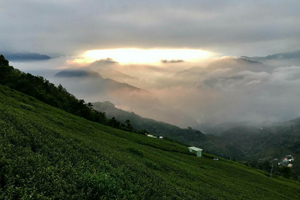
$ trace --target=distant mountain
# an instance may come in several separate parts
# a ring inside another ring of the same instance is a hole
[[[264,56],[258,57],[251,57],[243,56],[240,58],[244,58],[250,60],[256,61],[273,60],[290,59],[300,59],[300,50],[297,50],[297,51],[281,53],[274,54],[266,56],[262,57]]]
[[[180,71],[174,74],[174,77],[178,77],[187,76],[194,74],[205,73],[203,72],[207,71],[207,69],[203,67],[193,67],[182,71]]]
[[[103,79],[101,75],[93,71],[81,70],[64,70],[62,71],[61,71],[56,74],[55,73],[55,77],[66,78],[96,78]]]
[[[109,78],[117,81],[122,83],[126,83],[128,84],[136,87],[145,89],[150,87],[151,85],[150,83],[144,80],[137,77],[132,76],[124,73],[115,69],[111,68],[106,69],[92,68],[93,69],[103,76],[105,78]]]
[[[298,51],[286,52],[273,54],[265,56],[250,57],[246,56],[242,56],[241,58],[248,59],[248,60],[257,61],[265,63],[279,66],[292,65],[300,65],[300,50],[296,50]]]
[[[256,72],[269,71],[273,69],[272,67],[264,65],[263,63],[257,61],[253,61],[248,59],[242,58],[226,58],[210,63],[207,67],[207,69],[211,70],[224,69],[229,68],[234,70],[232,71],[239,71],[246,70]]]
[[[72,86],[76,87],[72,89],[84,87],[80,89],[85,89],[85,93],[89,94],[93,92],[102,93],[100,92],[108,93],[112,93],[117,92],[124,93],[124,92],[131,95],[135,97],[140,94],[141,95],[145,95],[145,99],[146,98],[154,100],[155,98],[151,93],[147,91],[130,85],[125,83],[121,83],[112,79],[108,78],[103,78],[100,74],[96,72],[91,70],[84,69],[82,70],[63,70],[54,75],[56,76],[55,77],[59,79],[56,80],[66,81],[67,83],[66,89],[67,88]]]
[[[132,76],[128,74],[115,69],[119,66],[119,63],[111,58],[107,58],[105,59],[101,59],[94,62],[88,65],[87,68],[88,68],[97,72],[103,76],[105,78],[109,78],[122,83],[126,83],[133,86],[140,88],[145,88],[143,89],[149,88],[150,84],[148,82],[137,77]]]
[[[224,58],[211,63],[206,67],[193,67],[189,69],[177,72],[172,78],[167,81],[165,81],[166,85],[178,85],[188,87],[208,88],[218,86],[229,86],[233,84],[246,85],[256,82],[262,81],[260,79],[276,68],[264,64],[260,62],[239,58]]]
[[[193,67],[189,69],[177,72],[174,76],[174,77],[179,78],[192,78],[196,79],[200,77],[202,77],[212,72],[217,70],[221,70],[225,72],[230,70],[230,74],[236,73],[244,71],[261,72],[268,72],[274,69],[274,67],[268,66],[260,62],[254,61],[249,60],[241,58],[225,58],[213,62],[211,63],[206,67]]]
[[[109,78],[117,81],[122,83],[126,83],[133,86],[141,88],[147,88],[151,85],[148,82],[139,78],[132,76],[129,75],[119,71],[112,68],[108,68],[110,69],[97,69],[96,71],[100,74],[105,78]]]
[[[110,78],[120,82],[126,82],[128,80],[135,80],[135,81],[139,80],[139,78],[128,75],[117,70],[113,69],[109,68],[111,69],[104,69],[98,70],[98,74],[99,72],[103,77],[108,78]]]
[[[7,59],[11,61],[19,62],[24,61],[33,61],[48,60],[52,58],[50,56],[36,53],[3,53],[3,54],[6,58]]]

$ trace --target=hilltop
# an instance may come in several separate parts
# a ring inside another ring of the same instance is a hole
[[[23,53],[10,53],[6,52],[4,53],[3,53],[8,60],[17,62],[32,61],[37,61],[48,60],[52,58],[50,56],[36,53],[27,53],[29,52]]]

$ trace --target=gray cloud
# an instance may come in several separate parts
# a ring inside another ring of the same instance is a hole
[[[196,0],[186,1],[172,0],[160,1],[156,0],[148,1],[129,0],[125,1],[81,0],[47,0],[43,1],[29,0],[20,1],[16,0],[1,0],[0,5],[0,52],[34,52],[51,56],[60,55],[77,55],[87,50],[98,49],[125,48],[197,48],[216,52],[222,55],[250,56],[271,55],[280,52],[290,52],[298,49],[300,45],[299,7],[300,1],[290,1],[272,0],[252,1],[220,0],[212,1]],[[141,65],[121,65],[110,59],[100,60],[92,64],[91,68],[112,68],[129,75],[147,80],[147,84],[136,83],[140,86],[153,84],[149,89],[164,103],[169,105],[168,109],[179,109],[201,122],[213,121],[218,122],[255,119],[260,120],[277,120],[294,118],[300,116],[299,103],[300,71],[299,62],[280,63],[277,56],[269,64],[278,66],[275,68],[261,64],[253,66],[250,62],[235,65],[235,61],[220,64],[215,63],[205,68],[196,67],[191,70],[183,71],[173,76],[184,65],[191,65],[187,62],[182,62],[170,67],[166,64],[161,66]],[[17,68],[30,70],[37,74],[41,75],[41,71],[33,71],[38,70],[83,67],[65,60],[74,60],[75,57],[58,57],[44,62],[30,63],[11,63]],[[165,63],[173,63],[168,59]],[[101,100],[108,100],[101,96]],[[147,113],[147,109],[142,112]]]
[[[92,0],[82,1],[78,0],[74,1],[67,0],[61,1],[50,0],[42,1],[26,0],[28,1],[4,0],[1,5],[0,47],[6,50],[13,51],[28,51],[52,55],[56,54],[73,55],[92,49],[131,47],[146,48],[200,48],[218,52],[225,55],[253,55],[274,53],[297,49],[300,44],[299,38],[300,28],[298,23],[300,2],[296,1],[281,1],[277,0],[251,1],[203,1],[153,1],[143,2],[131,0],[127,1],[100,1]]]
[[[180,59],[176,60],[161,60],[161,63],[167,64],[168,63],[181,63],[185,61],[183,60]]]
[[[181,108],[192,115],[202,123],[217,123],[237,121],[266,121],[264,120],[275,121],[286,120],[299,117],[300,113],[299,93],[300,81],[300,66],[292,66],[290,67],[282,67],[274,69],[270,72],[263,71],[259,72],[244,70],[243,68],[239,71],[211,69],[211,71],[200,74],[194,79],[191,80],[187,77],[183,79],[192,83],[186,87],[169,87],[156,92],[163,96],[156,95],[164,100],[171,99],[170,104]]]

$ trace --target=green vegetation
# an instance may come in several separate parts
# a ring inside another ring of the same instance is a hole
[[[270,172],[271,170],[271,161],[276,158],[277,158],[274,169],[274,173],[282,176],[299,180],[300,170],[300,119],[289,121],[282,123],[275,123],[271,125],[265,126],[263,128],[259,127],[254,127],[240,126],[234,127],[223,132],[218,136],[208,135],[206,136],[221,149],[233,158],[241,161],[247,165],[256,168]],[[279,168],[277,164],[279,162],[286,156],[284,155],[293,155],[295,158],[292,169]]]
[[[300,192],[300,184],[296,182],[276,176],[269,178],[267,174],[262,171],[253,169],[235,162],[222,159],[215,162],[210,154],[200,158],[190,154],[185,146],[168,141],[150,138],[143,135],[123,131],[102,125],[71,114],[43,103],[34,98],[18,92],[0,84],[0,199],[256,199],[298,199]]]
[[[177,127],[177,126],[162,122],[157,121],[152,119],[144,118],[138,115],[133,112],[124,111],[115,107],[115,105],[110,102],[106,101],[107,102],[99,102],[93,103],[93,108],[98,111],[105,112],[107,117],[111,118],[115,118],[120,121],[125,123],[128,119],[134,128],[139,130],[143,130],[157,136],[162,136],[166,139],[177,141],[183,144],[187,144],[193,146],[199,146],[205,149],[205,151],[216,154],[221,151],[202,133],[198,130],[193,129],[189,127],[189,128],[185,129]]]

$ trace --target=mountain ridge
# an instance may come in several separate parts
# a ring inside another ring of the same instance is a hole
[[[8,60],[17,62],[28,61],[37,61],[48,60],[52,58],[50,56],[37,53],[11,53],[6,52],[2,53]]]

